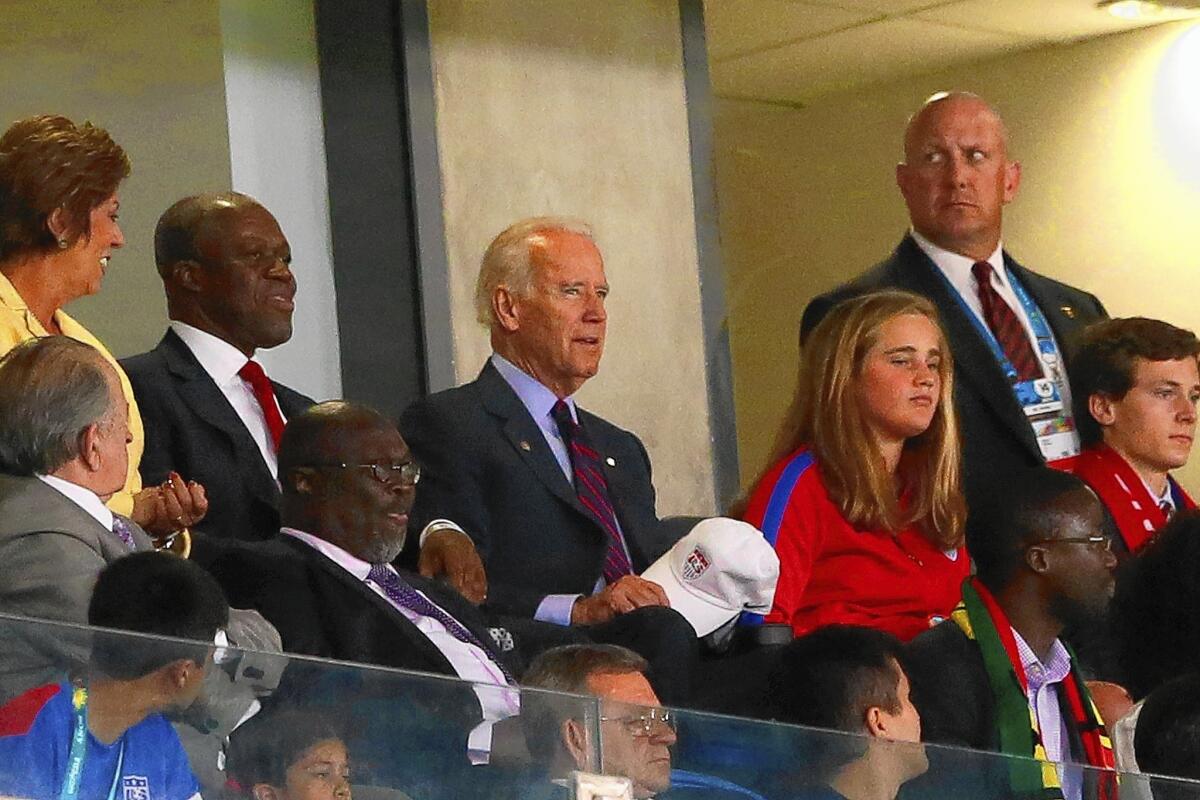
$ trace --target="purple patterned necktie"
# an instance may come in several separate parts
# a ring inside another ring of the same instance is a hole
[[[124,517],[117,514],[113,514],[112,532],[118,536],[128,547],[132,551],[136,551],[136,546],[129,520]]]
[[[633,572],[618,525],[605,478],[601,467],[600,456],[590,444],[582,427],[575,422],[566,403],[560,398],[552,409],[551,414],[569,451],[577,497],[607,534],[608,546],[603,572],[605,583],[610,584]]]
[[[465,644],[474,646],[483,651],[500,670],[510,685],[516,685],[515,678],[484,644],[460,623],[422,595],[385,564],[373,564],[367,578],[381,588],[390,600],[397,605],[423,616],[429,617],[441,623],[454,638]]]

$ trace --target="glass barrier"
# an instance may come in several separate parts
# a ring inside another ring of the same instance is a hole
[[[0,797],[58,798],[76,760],[71,740],[85,720],[85,770],[76,797],[130,800],[185,800],[198,789],[205,798],[362,798],[383,800],[457,798],[662,798],[666,800],[772,800],[858,798],[1010,798],[1054,796],[1029,786],[1064,785],[1068,797],[1126,800],[1200,800],[1200,783],[1056,765],[964,749],[873,740],[867,737],[683,710],[666,710],[559,693],[472,684],[431,675],[181,641],[0,615],[0,702],[9,703],[0,714]],[[622,779],[608,787],[579,773],[602,773]]]

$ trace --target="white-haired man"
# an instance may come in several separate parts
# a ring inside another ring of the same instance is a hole
[[[623,644],[649,658],[660,693],[677,700],[690,680],[678,650],[695,648],[694,630],[672,610],[661,587],[637,576],[669,548],[682,532],[659,525],[647,451],[637,437],[576,406],[573,396],[598,370],[605,343],[608,287],[602,256],[588,226],[576,220],[544,217],[519,221],[496,236],[484,255],[475,293],[479,320],[489,328],[493,353],[475,381],[418,401],[402,416],[401,430],[425,470],[412,521],[419,526],[440,516],[456,520],[475,541],[489,574],[489,605],[500,611],[560,624],[587,625],[593,639]],[[667,676],[656,669],[663,654],[677,663]]]

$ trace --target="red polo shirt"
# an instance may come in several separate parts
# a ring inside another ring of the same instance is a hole
[[[805,447],[775,465],[754,490],[744,518],[764,532],[780,558],[780,576],[772,609],[765,621],[790,623],[797,636],[830,624],[856,625],[888,631],[906,642],[948,616],[960,598],[961,581],[970,573],[969,559],[963,546],[946,554],[914,527],[895,533],[857,529],[844,519],[839,508],[830,500],[814,457]]]

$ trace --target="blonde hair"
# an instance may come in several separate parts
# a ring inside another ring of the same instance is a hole
[[[544,216],[524,219],[511,225],[495,237],[486,250],[482,260],[475,290],[475,303],[477,319],[481,324],[491,327],[495,322],[492,301],[497,287],[504,286],[519,295],[527,296],[533,285],[533,269],[530,250],[534,239],[554,231],[563,231],[582,235],[594,240],[593,231],[588,224],[578,219],[555,216]]]
[[[817,459],[828,495],[849,522],[859,528],[896,532],[915,524],[930,541],[946,550],[962,543],[967,508],[960,489],[960,446],[953,400],[953,363],[934,306],[924,298],[904,291],[884,291],[851,298],[839,304],[815,327],[802,350],[797,389],[789,414],[777,437],[771,465],[807,444]],[[865,357],[877,341],[882,327],[892,319],[909,313],[924,316],[937,326],[942,354],[938,370],[941,385],[937,406],[929,428],[905,442],[895,478],[886,469],[856,397]],[[899,493],[908,495],[902,508]]]

